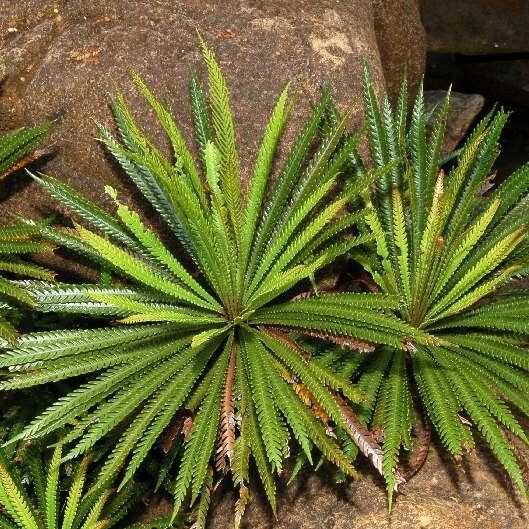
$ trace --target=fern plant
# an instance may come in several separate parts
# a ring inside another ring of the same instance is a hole
[[[5,529],[104,529],[115,527],[127,514],[132,505],[141,495],[141,488],[132,482],[118,493],[111,489],[88,492],[87,486],[91,456],[87,455],[70,470],[70,475],[61,471],[62,446],[57,445],[49,462],[45,462],[39,451],[33,448],[25,448],[20,456],[24,466],[20,468],[9,461],[2,449],[0,453],[0,526]]]
[[[395,157],[400,161],[377,181],[375,190],[367,197],[366,227],[375,235],[376,245],[371,252],[352,253],[370,271],[379,291],[400,298],[398,314],[415,328],[436,337],[436,344],[427,345],[410,342],[404,349],[387,346],[360,365],[358,383],[372,398],[372,404],[363,407],[363,416],[383,437],[383,466],[390,502],[398,476],[396,472],[401,448],[410,449],[415,400],[436,430],[443,445],[455,459],[474,447],[473,431],[477,430],[523,495],[525,490],[521,471],[510,442],[510,434],[527,442],[526,434],[513,413],[513,407],[523,414],[528,415],[529,354],[527,350],[529,327],[525,318],[529,305],[527,290],[516,285],[516,278],[526,277],[529,270],[529,244],[526,225],[529,211],[529,166],[525,165],[496,185],[492,184],[492,166],[498,154],[500,134],[508,115],[502,110],[490,112],[476,127],[450,167],[443,169],[441,155],[450,95],[435,111],[429,126],[421,88],[416,98],[408,127],[407,120],[407,88],[404,82],[395,108],[385,99],[379,106],[367,70],[364,87],[367,128],[372,161],[375,167],[382,167]]]
[[[37,265],[30,263],[23,259],[24,254],[43,252],[49,250],[49,244],[43,242],[37,226],[19,225],[0,226],[0,344],[13,341],[16,333],[13,327],[3,315],[13,308],[13,301],[30,304],[31,300],[25,291],[7,280],[4,276],[20,275],[33,278],[51,281],[53,277],[52,273]],[[36,146],[48,132],[50,127],[48,122],[35,127],[20,129],[0,136],[0,180],[9,174],[22,168],[35,159],[38,154],[34,154]]]
[[[121,142],[101,126],[102,141],[164,221],[175,240],[165,242],[107,187],[118,208],[114,217],[55,178],[40,176],[40,184],[78,216],[75,230],[40,227],[43,236],[92,260],[117,279],[97,286],[25,281],[22,285],[39,310],[81,314],[93,320],[92,327],[22,335],[17,346],[0,357],[0,366],[9,368],[13,375],[0,385],[4,390],[30,387],[81,375],[89,375],[89,381],[59,400],[29,425],[18,438],[38,438],[74,421],[75,425],[63,441],[72,447],[64,459],[78,457],[112,432],[118,432],[118,439],[98,478],[105,483],[122,471],[122,484],[129,481],[161,434],[185,418],[185,442],[173,488],[175,514],[187,500],[199,507],[200,521],[204,519],[213,478],[212,469],[231,474],[240,492],[236,516],[237,524],[248,499],[249,461],[254,461],[272,509],[276,508],[274,474],[281,473],[291,440],[297,442],[311,460],[314,448],[350,476],[355,473],[341,439],[334,439],[334,427],[354,439],[380,470],[380,455],[363,442],[363,434],[348,405],[363,397],[351,383],[314,359],[288,334],[292,332],[330,339],[361,348],[374,341],[402,351],[410,341],[420,346],[431,342],[428,334],[403,322],[389,311],[400,303],[396,296],[347,293],[292,298],[317,271],[348,250],[371,240],[369,235],[342,236],[364,213],[343,214],[345,205],[360,195],[379,174],[370,172],[355,180],[343,191],[332,194],[338,175],[347,172],[356,156],[357,137],[346,133],[347,115],[330,127],[324,117],[335,110],[326,90],[299,134],[274,185],[269,183],[278,145],[291,108],[287,85],[274,107],[259,149],[246,198],[241,192],[240,166],[226,83],[212,51],[202,43],[209,81],[209,99],[196,78],[191,80],[191,101],[201,166],[197,165],[168,107],[160,102],[137,75],[136,84],[156,115],[174,150],[174,159],[168,159],[141,131],[120,94],[112,104]],[[171,248],[186,253],[187,261],[177,258]]]

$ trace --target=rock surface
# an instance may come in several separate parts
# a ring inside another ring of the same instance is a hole
[[[422,52],[426,39],[425,31],[421,21],[418,3],[414,0],[374,0],[374,21],[380,57],[385,77],[387,91],[391,94],[397,94],[404,70],[413,88],[424,72],[425,65]]]
[[[346,486],[338,486],[333,483],[333,473],[324,468],[317,475],[303,474],[288,488],[279,488],[277,520],[274,521],[265,500],[258,490],[253,496],[241,525],[242,529],[526,529],[528,525],[529,509],[526,503],[519,501],[500,468],[484,448],[466,457],[460,468],[456,468],[453,462],[444,460],[439,449],[432,447],[425,465],[418,474],[407,483],[396,496],[391,514],[387,510],[385,490],[381,481],[367,467],[361,468],[362,480]],[[233,526],[233,497],[231,493],[224,495],[219,491],[213,499],[208,529],[226,529]],[[145,518],[169,514],[171,510],[170,500],[158,498],[149,505]],[[527,449],[520,448],[527,458]]]
[[[518,502],[495,464],[485,454],[469,456],[465,471],[455,471],[450,463],[443,462],[438,452],[433,449],[425,466],[402,490],[397,496],[391,515],[387,511],[385,492],[381,483],[371,472],[365,475],[363,480],[344,489],[333,485],[331,479],[327,480],[321,475],[301,477],[300,481],[284,492],[279,502],[277,523],[273,524],[268,510],[261,499],[254,501],[248,509],[242,529],[369,529],[527,529],[529,511],[527,507]],[[232,506],[228,498],[215,507],[210,529],[221,529],[230,526]]]
[[[0,129],[50,118],[57,120],[52,140],[56,154],[45,166],[45,170],[79,187],[89,196],[101,201],[102,183],[108,183],[123,189],[123,176],[111,166],[96,140],[93,119],[111,124],[107,95],[121,88],[147,130],[156,130],[152,116],[131,85],[127,69],[132,68],[142,75],[159,96],[169,99],[186,133],[190,134],[187,93],[188,73],[193,68],[203,72],[195,29],[199,28],[218,56],[230,85],[243,167],[247,175],[274,99],[288,80],[296,80],[302,95],[299,107],[302,116],[317,96],[318,87],[330,80],[341,106],[357,100],[356,124],[360,118],[360,85],[362,61],[367,60],[379,90],[398,85],[397,76],[406,69],[412,82],[416,82],[424,69],[425,44],[415,0],[401,0],[393,8],[391,2],[380,0],[374,8],[370,0],[339,1],[275,0],[265,2],[242,0],[233,3],[190,0],[175,2],[167,0],[95,0],[88,2],[77,0],[0,0],[0,55],[4,57],[7,76],[0,101]],[[34,186],[25,181],[0,207],[0,211],[15,210],[29,216],[46,209],[50,201]],[[419,34],[407,36],[400,26],[403,22]],[[290,129],[294,131],[300,120],[295,118]],[[124,187],[135,197],[131,187]]]
[[[529,52],[528,28],[529,24],[529,1],[521,0],[421,0],[421,10],[422,18],[428,37],[428,50],[434,52],[472,54],[491,54]]]
[[[442,152],[446,154],[454,150],[458,145],[483,108],[486,99],[481,95],[477,94],[466,94],[452,91],[450,97],[449,112],[447,121],[446,134]],[[431,109],[443,101],[446,96],[446,91],[440,90],[429,90],[424,93],[426,109]]]

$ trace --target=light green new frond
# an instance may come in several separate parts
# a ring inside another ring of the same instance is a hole
[[[289,86],[288,84],[281,94],[274,108],[265,131],[257,157],[253,174],[249,186],[249,193],[245,211],[243,229],[243,257],[246,262],[248,252],[250,251],[257,225],[258,218],[262,208],[264,195],[279,141],[288,117],[288,111],[287,102]]]
[[[111,490],[107,489],[97,500],[93,505],[85,520],[84,524],[81,527],[81,529],[106,529],[107,523],[103,520],[99,520],[106,503],[111,495]]]
[[[460,313],[469,308],[479,301],[495,291],[499,287],[503,285],[512,277],[513,277],[520,268],[519,266],[513,266],[500,272],[489,280],[483,282],[466,294],[461,297],[448,308],[433,317],[429,317],[424,321],[431,324],[441,319],[449,318],[452,315]]]
[[[212,140],[211,121],[205,96],[199,80],[196,75],[192,75],[190,81],[190,96],[195,135],[196,142],[199,150],[203,158],[206,144]]]
[[[222,179],[220,184],[225,196],[227,206],[236,240],[240,242],[241,203],[242,205],[239,171],[239,160],[236,147],[235,130],[229,100],[229,94],[226,82],[213,52],[199,36],[201,43],[204,59],[208,69],[209,91],[212,121],[217,146],[221,154]]]
[[[218,302],[195,280],[183,266],[178,259],[173,256],[163,244],[154,232],[144,226],[138,214],[122,204],[118,204],[118,215],[138,240],[160,264],[164,266],[180,281],[188,288],[195,292],[199,296],[207,301],[214,307],[219,308]]]
[[[476,265],[472,268],[455,284],[453,288],[442,297],[431,309],[429,313],[429,317],[433,317],[445,309],[451,303],[464,294],[481,279],[493,270],[503,258],[504,260],[526,236],[524,230],[520,229],[510,234],[501,241],[486,254],[481,259]]]
[[[175,163],[182,165],[183,173],[188,179],[198,198],[203,207],[206,207],[207,201],[203,185],[192,155],[180,130],[171,113],[155,96],[139,75],[133,72],[132,76],[135,83],[141,93],[152,108],[171,142],[173,148],[175,159]]]
[[[11,474],[7,465],[3,451],[0,455],[0,504],[5,508],[7,512],[21,529],[39,529],[38,523],[26,495],[20,486],[16,483]]]
[[[72,484],[69,491],[64,512],[63,522],[61,528],[62,529],[73,529],[73,525],[82,496],[86,479],[88,466],[91,457],[85,456],[81,461],[76,469]]]
[[[385,231],[382,225],[380,217],[374,208],[368,208],[366,213],[365,220],[372,232],[376,242],[377,253],[381,258],[381,270],[372,270],[374,279],[386,292],[393,293],[397,293],[397,279],[391,262],[389,249]]]
[[[399,281],[402,287],[402,291],[408,304],[411,302],[411,278],[410,265],[409,244],[406,227],[406,219],[403,207],[402,199],[399,191],[397,187],[392,187],[392,199],[393,221],[395,246],[398,251],[397,260],[399,268]]]
[[[48,281],[54,281],[55,277],[55,273],[41,266],[22,261],[8,260],[9,261],[0,260],[0,271],[5,272],[19,276]]]
[[[126,274],[142,284],[186,302],[205,308],[210,308],[210,304],[206,301],[202,301],[178,284],[167,280],[146,264],[135,258],[129,253],[114,245],[102,237],[80,226],[77,229],[81,238],[100,253],[108,262],[119,268]]]
[[[466,232],[461,238],[457,245],[451,245],[449,251],[449,259],[446,260],[446,266],[441,270],[438,278],[436,287],[433,293],[434,297],[441,291],[448,281],[458,269],[461,264],[467,256],[470,253],[481,238],[492,221],[501,203],[497,199],[492,201],[487,209]]]

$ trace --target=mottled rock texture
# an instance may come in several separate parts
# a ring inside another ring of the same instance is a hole
[[[109,124],[108,95],[120,87],[149,131],[156,131],[152,115],[131,87],[128,68],[138,71],[160,96],[170,101],[186,132],[190,132],[190,116],[187,95],[189,69],[203,71],[195,29],[199,29],[216,52],[230,84],[244,174],[248,174],[262,132],[275,98],[288,80],[294,80],[301,93],[298,107],[302,116],[317,96],[319,86],[331,80],[339,103],[344,106],[352,101],[359,106],[353,122],[358,123],[361,117],[360,86],[362,60],[368,61],[379,91],[388,86],[393,92],[401,74],[406,69],[412,83],[417,82],[424,68],[425,41],[415,0],[384,1],[358,0],[329,1],[293,0],[213,2],[201,0],[90,0],[0,0],[0,51],[7,74],[0,99],[0,129],[50,118],[57,120],[52,142],[55,153],[44,169],[79,187],[90,196],[101,200],[102,183],[109,183],[123,189],[123,177],[107,160],[100,145],[95,140],[94,119]],[[1,206],[0,212],[15,209],[29,216],[50,203],[33,184],[10,185],[15,190]],[[293,119],[291,131],[295,130],[301,120]]]
[[[366,466],[361,468],[362,480],[346,486],[334,484],[332,469],[324,468],[316,475],[303,474],[288,488],[280,487],[277,521],[273,520],[265,500],[259,491],[255,492],[240,529],[526,529],[529,525],[529,510],[527,505],[518,500],[497,464],[485,450],[481,449],[466,458],[459,467],[445,459],[437,448],[433,446],[425,465],[417,475],[401,488],[401,493],[396,496],[391,515],[387,510],[384,488],[380,479]],[[220,489],[214,498],[208,529],[229,529],[233,522],[233,495]],[[149,505],[147,516],[171,513],[170,499],[158,498]]]

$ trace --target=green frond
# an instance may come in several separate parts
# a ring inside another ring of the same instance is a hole
[[[288,440],[286,432],[280,421],[275,404],[271,385],[269,381],[273,376],[266,374],[266,365],[271,363],[269,355],[260,342],[251,334],[242,332],[241,340],[242,355],[249,381],[254,406],[257,416],[259,428],[269,463],[274,471],[281,472],[283,456]]]
[[[394,355],[387,379],[381,393],[384,398],[384,403],[382,428],[384,432],[383,453],[383,464],[384,476],[387,485],[388,501],[391,509],[393,493],[397,485],[396,472],[401,445],[406,442],[412,427],[408,403],[408,399],[406,395],[409,390],[407,385],[406,360],[403,351],[397,351]]]
[[[90,461],[89,457],[84,457],[79,464],[76,469],[72,484],[68,496],[64,512],[64,516],[62,525],[62,529],[73,529],[73,525],[82,496],[85,483],[88,465]]]
[[[222,385],[233,343],[233,337],[230,337],[227,342],[221,355],[214,366],[214,372],[209,389],[194,420],[190,436],[185,446],[184,453],[174,489],[174,517],[180,508],[190,488],[192,492],[192,504],[197,497],[206,478],[207,470],[207,465],[212,453],[217,432],[217,427],[220,420],[220,396],[222,389]]]
[[[34,127],[22,128],[0,136],[0,178],[5,176],[8,173],[19,168],[26,166],[29,160],[25,161],[24,159],[33,152],[40,142],[49,134],[51,127],[51,123],[43,123]]]
[[[46,175],[32,176],[48,193],[60,203],[74,213],[81,219],[102,233],[135,250],[140,248],[119,224],[117,220],[94,203],[80,195],[76,190],[64,183],[56,179]]]
[[[85,486],[88,468],[92,460],[88,456],[72,468],[73,476],[71,480],[61,466],[61,446],[58,445],[47,463],[48,471],[45,479],[43,470],[46,463],[44,456],[35,449],[21,448],[32,452],[22,454],[22,469],[8,464],[4,454],[0,452],[0,506],[3,512],[0,526],[18,529],[49,529],[53,528],[70,529],[82,527],[87,529],[96,527],[107,528],[113,527],[127,514],[134,502],[139,499],[138,495],[129,493],[125,496],[116,493],[110,489],[103,489],[93,494],[86,493]],[[23,471],[28,471],[34,477],[37,466],[45,483],[28,484],[26,479],[22,479]],[[33,504],[31,491],[32,487],[37,493],[37,502]],[[40,452],[44,452],[40,446]]]
[[[175,161],[175,165],[181,165],[182,169],[182,173],[188,180],[203,207],[206,207],[207,201],[202,182],[197,168],[190,150],[187,145],[183,135],[169,109],[164,106],[156,97],[140,76],[133,72],[133,79],[138,89],[154,111],[157,118],[167,135],[172,145]]]
[[[193,74],[190,80],[190,96],[196,143],[203,158],[206,144],[212,141],[212,133],[211,120],[207,106],[206,98],[199,79]],[[204,164],[203,165],[203,169],[205,169]]]
[[[61,460],[62,452],[62,448],[59,444],[55,449],[49,464],[48,472],[47,476],[45,497],[46,503],[46,524],[48,529],[57,529],[58,513],[57,507],[58,503],[59,467]]]
[[[7,512],[8,516],[22,529],[40,529],[33,509],[29,503],[28,498],[21,485],[15,481],[8,467],[8,464],[3,453],[0,453],[0,503]]]
[[[253,276],[255,268],[262,256],[264,248],[269,245],[272,234],[278,232],[278,222],[288,204],[289,199],[301,175],[310,148],[315,141],[319,125],[330,102],[330,92],[325,88],[318,103],[314,108],[302,131],[297,136],[283,168],[276,180],[270,194],[270,198],[264,210],[255,238],[253,250],[248,268],[249,275]]]
[[[410,202],[412,219],[413,251],[416,256],[425,221],[424,214],[427,207],[426,199],[429,191],[425,189],[427,145],[426,136],[426,118],[424,110],[424,99],[422,83],[416,97],[411,117],[410,132],[411,172],[409,179]]]
[[[268,182],[277,147],[286,123],[288,116],[288,111],[287,102],[289,86],[287,85],[279,97],[271,115],[265,131],[257,157],[253,174],[250,182],[248,199],[246,204],[244,221],[243,226],[243,257],[246,259],[252,243],[256,229],[259,215],[262,209],[263,200],[267,182]]]

